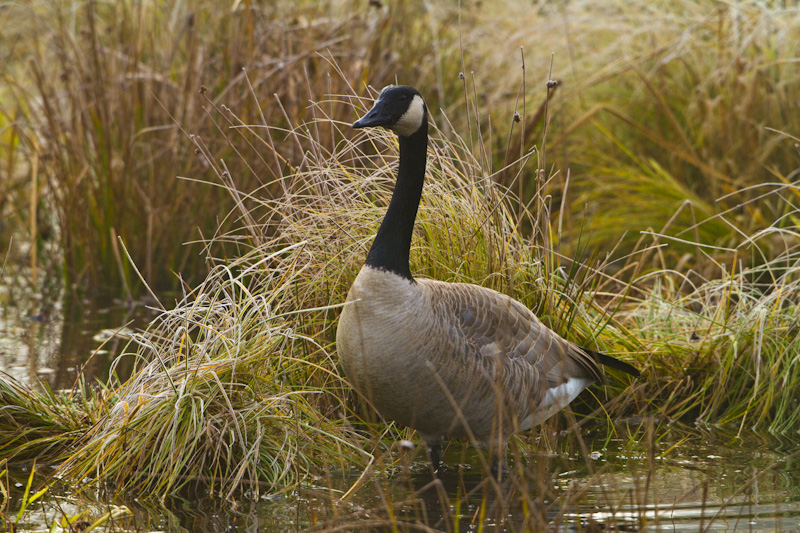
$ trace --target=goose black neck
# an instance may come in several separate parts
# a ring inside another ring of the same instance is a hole
[[[420,127],[414,134],[407,137],[399,136],[399,168],[395,188],[388,209],[368,254],[365,264],[375,268],[391,272],[409,280],[413,281],[409,265],[409,256],[414,224],[420,201],[425,174],[427,153],[428,133],[427,116]]]

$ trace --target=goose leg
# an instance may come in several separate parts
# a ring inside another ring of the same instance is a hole
[[[427,448],[429,457],[430,463],[434,472],[439,471],[442,465],[442,448],[441,443],[430,443]]]
[[[495,457],[492,462],[491,468],[491,472],[492,476],[498,480],[498,481],[508,476],[508,470],[506,469],[505,462],[499,458]]]

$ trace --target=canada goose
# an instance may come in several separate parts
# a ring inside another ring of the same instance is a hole
[[[607,365],[638,377],[639,371],[630,365],[602,354],[581,348],[544,326],[530,309],[505,294],[477,285],[413,278],[409,265],[410,244],[425,177],[428,136],[428,112],[420,92],[409,86],[389,86],[383,89],[371,110],[352,126],[356,128],[383,126],[399,136],[399,171],[390,204],[363,266],[350,289],[337,329],[337,348],[343,369],[354,388],[372,404],[384,418],[415,429],[428,445],[433,468],[440,466],[441,438],[470,439],[489,445],[501,459],[504,455],[505,441],[511,433],[532,428],[563,408],[590,384],[605,381],[601,365]]]

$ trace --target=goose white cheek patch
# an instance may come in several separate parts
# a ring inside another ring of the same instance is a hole
[[[425,112],[423,99],[419,95],[415,95],[406,112],[401,117],[390,129],[398,135],[405,136],[409,136],[417,131],[422,124]]]

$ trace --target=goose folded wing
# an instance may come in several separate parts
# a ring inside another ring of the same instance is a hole
[[[490,289],[470,284],[449,284],[448,290],[442,296],[451,321],[450,327],[453,335],[460,335],[468,348],[465,356],[491,360],[510,371],[521,372],[528,367],[534,370],[535,375],[545,376],[548,387],[556,387],[572,377],[587,378],[597,382],[603,382],[603,375],[597,363],[584,350],[564,339],[548,328],[524,305],[508,296]]]

